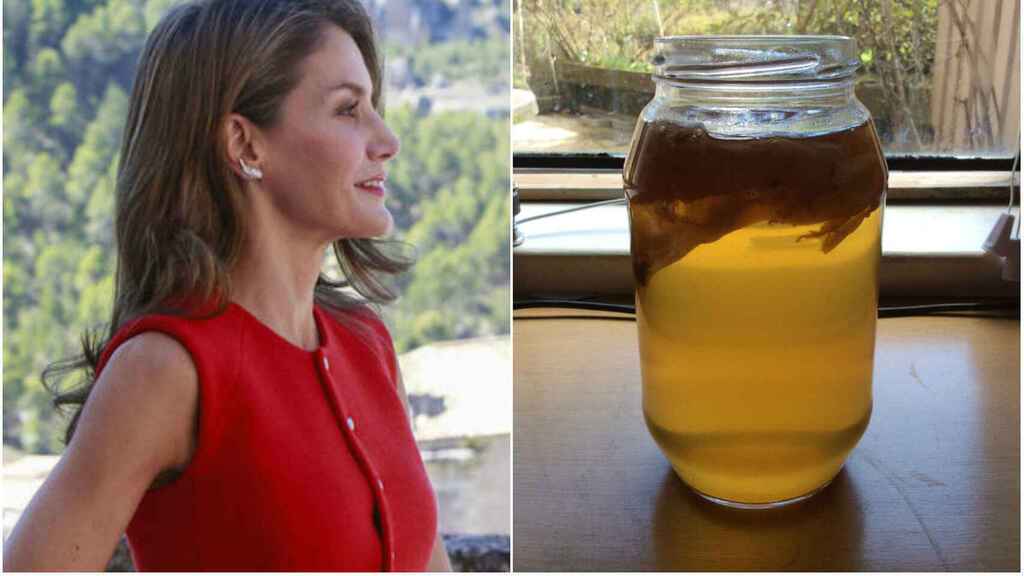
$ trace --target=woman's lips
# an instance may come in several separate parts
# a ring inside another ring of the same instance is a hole
[[[376,196],[381,197],[385,196],[384,178],[370,178],[372,179],[365,180],[356,184],[356,187],[363,191]]]

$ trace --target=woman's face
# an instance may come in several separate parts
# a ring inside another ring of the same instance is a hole
[[[273,203],[286,217],[317,236],[319,241],[332,241],[339,238],[367,238],[387,234],[394,223],[385,205],[385,163],[398,152],[399,143],[372,105],[372,81],[358,47],[349,34],[334,25],[325,27],[322,45],[302,62],[300,82],[286,97],[277,123],[268,131],[266,160],[262,165],[264,176],[261,187],[269,191]]]

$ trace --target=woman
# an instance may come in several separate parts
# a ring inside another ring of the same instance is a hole
[[[69,427],[67,450],[23,514],[3,550],[6,570],[102,570],[124,532],[138,570],[217,570],[448,570],[448,560],[436,530],[436,503],[411,433],[395,356],[387,331],[368,305],[393,299],[379,275],[402,271],[407,265],[385,255],[371,238],[387,234],[393,223],[384,201],[385,166],[400,146],[379,115],[380,74],[371,23],[357,0],[202,0],[174,8],[150,34],[137,71],[120,157],[115,230],[119,260],[110,333],[104,342],[87,342],[79,366],[91,375],[83,391],[58,397],[58,403],[80,405]],[[326,248],[331,247],[346,281],[330,281],[320,270]]]

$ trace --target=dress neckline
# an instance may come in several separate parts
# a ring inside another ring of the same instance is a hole
[[[229,308],[237,311],[261,332],[284,347],[303,354],[315,354],[324,350],[328,345],[328,336],[324,324],[323,312],[315,301],[313,305],[313,316],[318,338],[318,345],[314,348],[308,350],[291,342],[261,320],[242,305],[233,301],[229,301]]]

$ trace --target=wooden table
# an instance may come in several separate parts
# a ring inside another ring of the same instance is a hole
[[[841,473],[827,489],[805,502],[772,511],[731,510],[703,501],[681,483],[648,434],[641,415],[641,387],[635,323],[627,319],[567,319],[563,316],[601,314],[577,311],[517,310],[514,325],[515,416],[513,569],[525,571],[652,570],[790,570],[861,571],[1020,570],[1020,337],[1018,320],[964,317],[883,318],[878,324],[873,413],[870,426]]]

